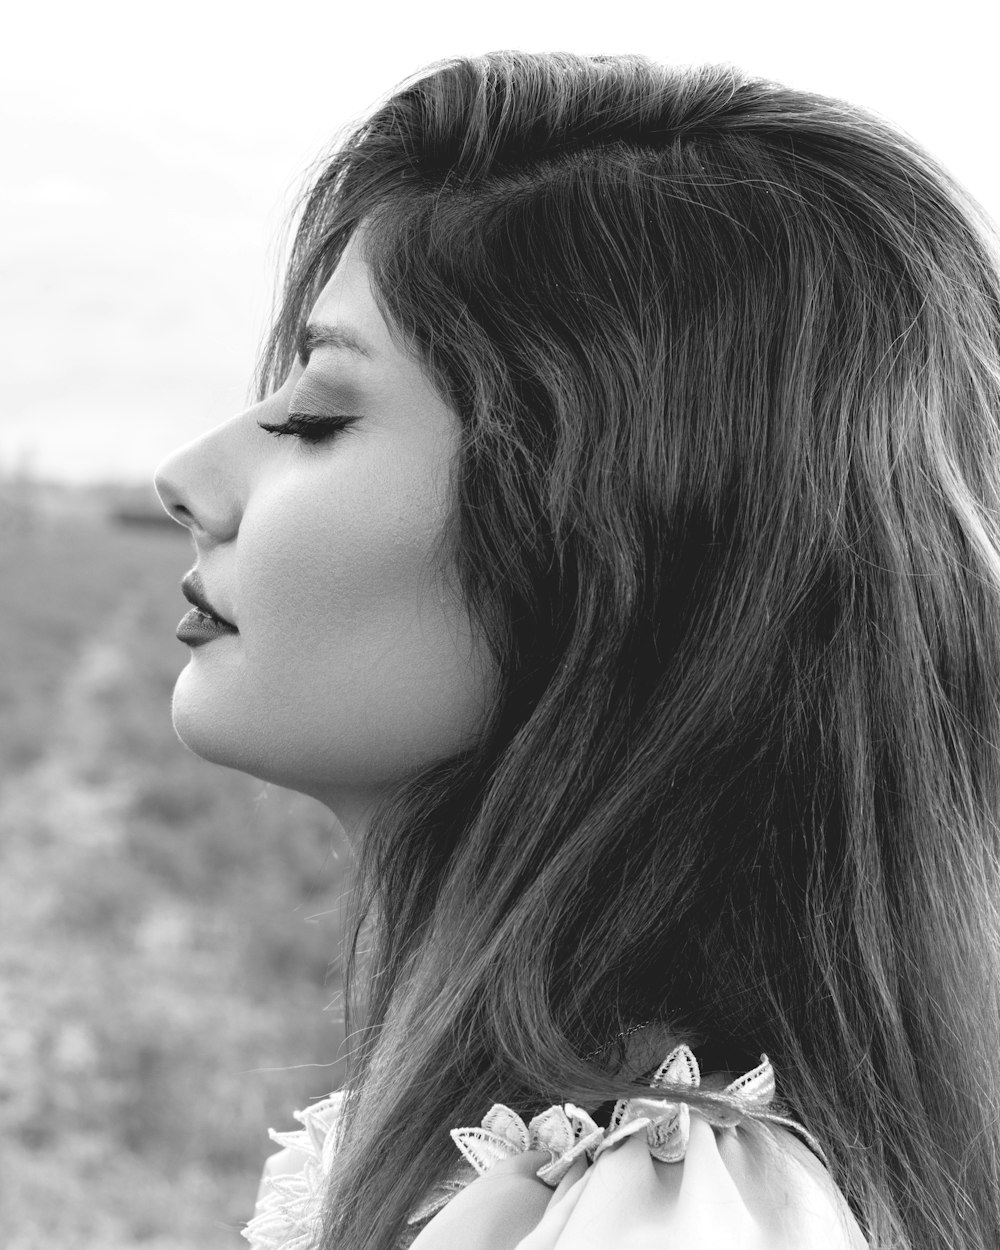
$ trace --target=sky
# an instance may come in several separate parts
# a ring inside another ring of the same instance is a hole
[[[437,59],[505,48],[603,53],[638,52],[670,65],[716,62],[864,106],[908,132],[951,171],[995,219],[1000,219],[995,58],[988,7],[968,0],[926,7],[850,0],[825,6],[786,2],[544,3],[341,3],[172,0],[169,5],[55,0],[7,14],[0,60],[0,477],[13,472],[72,482],[148,483],[164,456],[247,407],[256,355],[269,321],[284,245],[283,230],[309,170],[342,130],[361,119],[402,81]]]

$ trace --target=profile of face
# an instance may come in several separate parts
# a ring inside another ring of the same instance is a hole
[[[193,648],[173,690],[172,721],[180,741],[205,759],[312,796],[327,804],[348,830],[359,822],[374,800],[419,768],[471,745],[482,727],[496,676],[439,547],[451,506],[449,478],[460,434],[459,418],[443,400],[418,362],[391,334],[373,296],[359,236],[355,235],[308,316],[311,350],[273,395],[175,451],[157,469],[154,483],[164,508],[191,531],[204,590],[215,611],[238,628]],[[265,431],[260,424],[281,425],[292,413],[327,419],[327,426],[306,428],[307,438]]]

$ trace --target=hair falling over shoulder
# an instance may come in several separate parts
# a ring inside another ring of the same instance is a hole
[[[262,395],[287,372],[296,327],[358,226],[385,318],[415,347],[462,422],[448,558],[499,667],[499,695],[478,746],[409,780],[374,817],[359,852],[352,980],[358,987],[357,932],[370,924],[373,947],[322,1247],[388,1250],[430,1182],[456,1162],[448,1128],[477,1122],[494,1101],[534,1111],[565,1098],[584,1105],[635,1093],[638,1074],[586,1057],[632,1023],[655,1017],[696,1051],[703,1069],[739,1073],[770,1056],[783,1108],[814,1133],[874,1250],[994,1250],[1000,1242],[1000,262],[997,232],[980,208],[914,140],[869,111],[715,65],[664,67],[640,58],[506,53],[442,63],[402,87],[326,159],[301,209],[280,311],[260,366]]]

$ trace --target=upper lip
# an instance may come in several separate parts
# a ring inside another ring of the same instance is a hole
[[[211,603],[207,596],[201,576],[197,570],[193,569],[186,574],[182,580],[181,585],[182,592],[188,601],[205,613],[231,628],[236,629],[235,625],[220,614]]]

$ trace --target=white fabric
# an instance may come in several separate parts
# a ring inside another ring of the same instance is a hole
[[[329,1174],[335,1147],[335,1126],[342,1107],[343,1093],[338,1091],[303,1111],[296,1111],[293,1116],[305,1127],[299,1131],[284,1133],[269,1130],[269,1136],[283,1148],[266,1161],[257,1199],[254,1216],[241,1233],[254,1250],[310,1250],[318,1242],[319,1220],[326,1180]]]
[[[820,1161],[789,1129],[823,1152],[804,1129],[767,1111],[774,1094],[774,1073],[765,1054],[760,1065],[724,1090],[742,1108],[693,1109],[660,1096],[619,1101],[607,1129],[600,1128],[584,1110],[569,1104],[549,1108],[526,1124],[516,1112],[497,1103],[477,1128],[453,1129],[452,1136],[465,1159],[452,1176],[433,1188],[410,1218],[411,1226],[430,1219],[412,1243],[411,1250],[664,1250],[866,1250],[866,1242],[848,1206]],[[343,1101],[339,1093],[295,1115],[304,1128],[299,1132],[270,1134],[284,1149],[267,1161],[254,1216],[243,1233],[253,1250],[312,1250],[318,1240],[320,1209],[333,1158],[335,1124]],[[670,1052],[653,1079],[653,1092],[701,1084],[697,1061],[685,1045]],[[748,1116],[767,1125],[765,1145],[755,1142],[740,1124]]]
[[[581,1156],[553,1191],[537,1178],[536,1169],[546,1156],[537,1150],[503,1160],[457,1195],[423,1229],[409,1250],[867,1250],[867,1244],[847,1205],[820,1163],[785,1128],[768,1129],[782,1148],[776,1160],[742,1139],[739,1128],[717,1131],[697,1111],[691,1112],[688,1147],[684,1160],[666,1164],[654,1159],[640,1135],[630,1136],[589,1165]]]

